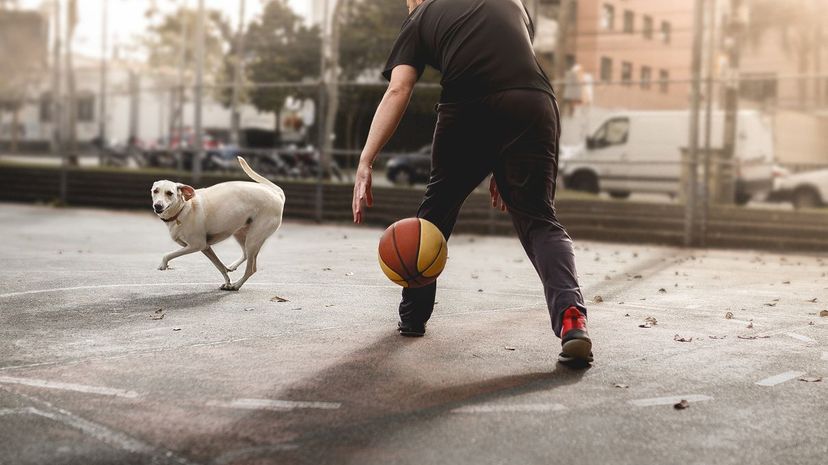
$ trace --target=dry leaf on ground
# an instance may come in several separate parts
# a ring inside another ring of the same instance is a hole
[[[677,334],[675,335],[674,336],[674,341],[681,342],[692,342],[693,338],[691,337],[684,337]]]
[[[273,296],[270,300],[273,302],[277,302],[281,303],[285,302],[289,302],[289,300],[284,298],[277,295],[278,296]]]
[[[800,381],[807,382],[821,382],[822,380],[822,378],[821,377],[809,376],[807,377],[803,377],[799,378]]]
[[[678,410],[688,409],[690,405],[688,401],[684,399],[681,400],[681,401],[675,404],[674,403],[674,408]]]
[[[644,328],[650,328],[658,324],[656,318],[652,317],[653,316],[649,316],[645,318],[645,323],[640,325],[639,326],[639,327]]]
[[[725,319],[733,319],[734,316],[732,312],[727,312],[725,315]]]

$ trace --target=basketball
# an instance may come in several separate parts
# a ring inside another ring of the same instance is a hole
[[[408,218],[396,222],[386,229],[380,240],[378,253],[380,266],[385,275],[392,281],[401,286],[409,288],[416,288],[426,286],[434,282],[444,269],[447,257],[447,243],[441,231],[432,223],[426,220],[417,218]]]

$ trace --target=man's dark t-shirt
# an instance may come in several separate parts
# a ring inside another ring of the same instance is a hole
[[[428,64],[442,73],[442,102],[463,102],[508,89],[534,89],[553,94],[550,82],[538,63],[532,45],[534,30],[530,17],[520,0],[428,0],[415,9],[403,25],[382,75],[389,80],[394,66],[409,65],[416,68],[419,76]]]

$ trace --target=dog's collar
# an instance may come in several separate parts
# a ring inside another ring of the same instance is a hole
[[[182,224],[178,220],[179,216],[180,216],[184,209],[185,206],[182,206],[178,213],[172,217],[168,218],[163,218],[159,217],[163,222],[168,223],[175,221],[177,225],[178,225]]]

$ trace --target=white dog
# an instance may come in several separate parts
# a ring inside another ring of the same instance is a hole
[[[154,182],[152,189],[153,208],[156,214],[167,224],[172,239],[183,247],[164,256],[158,270],[167,270],[169,260],[188,254],[200,251],[205,254],[221,273],[225,281],[222,290],[237,291],[257,269],[257,256],[263,244],[281,225],[285,200],[284,190],[251,169],[242,157],[237,157],[245,173],[258,183],[239,181],[227,182],[196,190],[191,186],[166,180]],[[210,246],[230,237],[234,237],[242,247],[242,257],[226,268]],[[246,259],[247,263],[244,275],[232,285],[228,273],[236,270]]]

